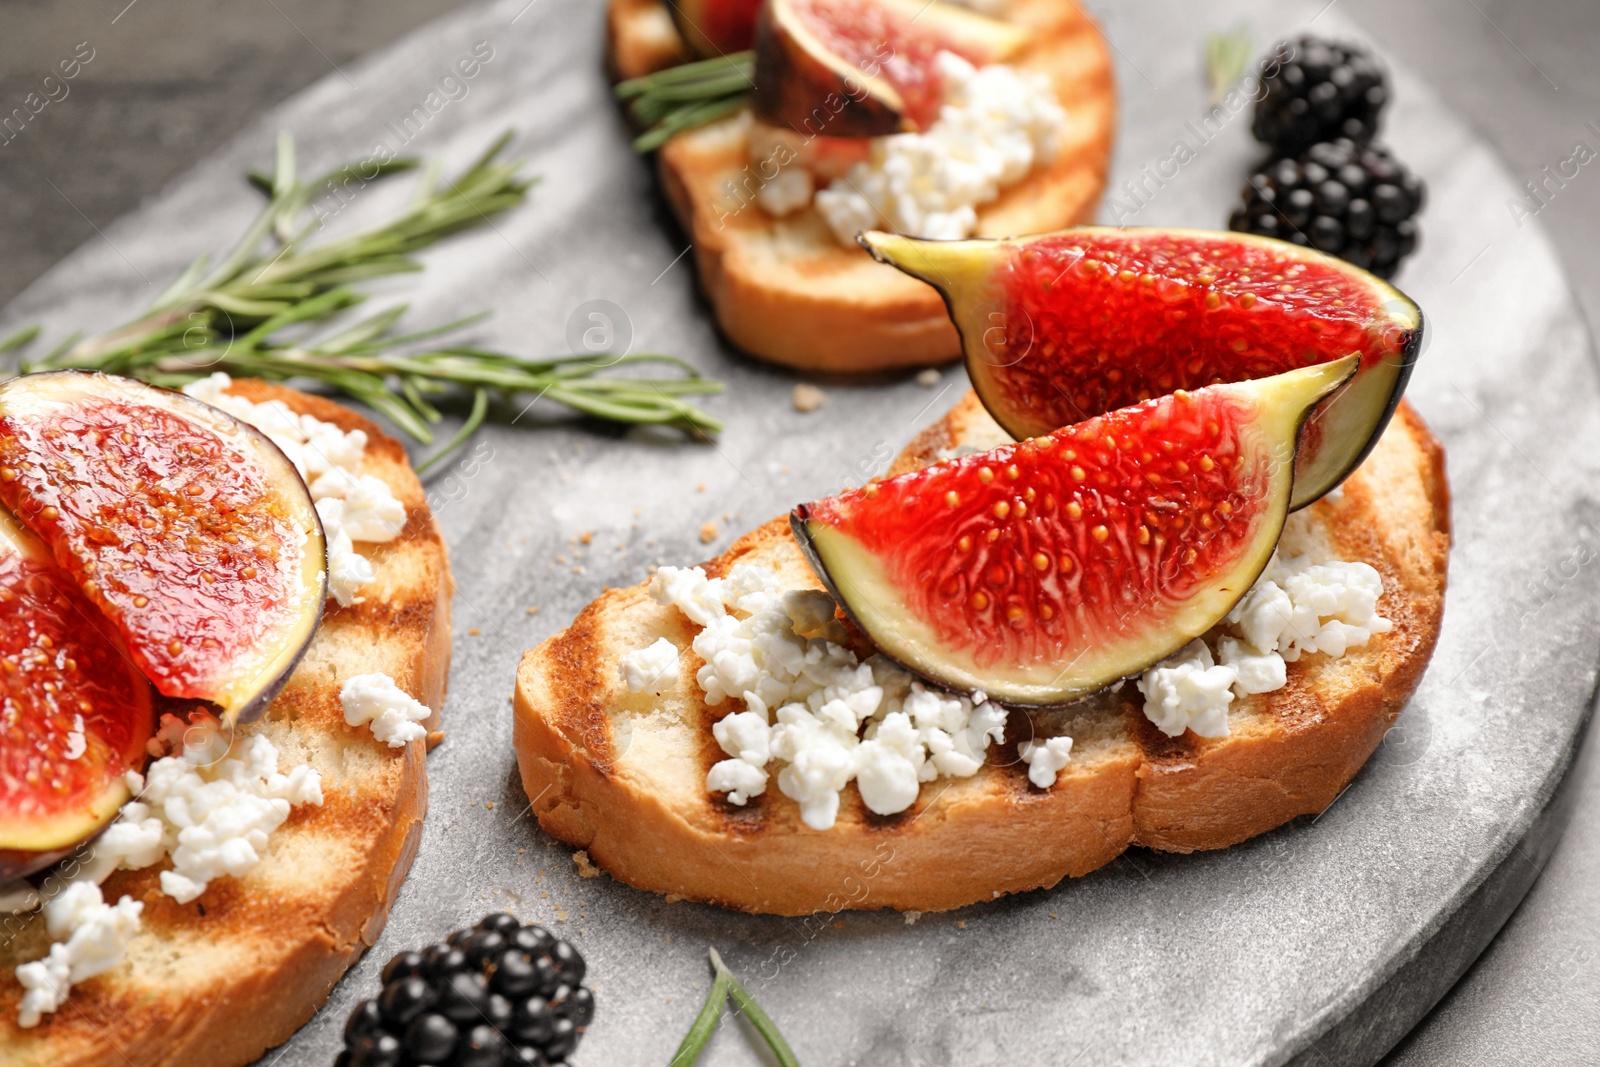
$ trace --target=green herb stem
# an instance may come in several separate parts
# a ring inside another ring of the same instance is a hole
[[[627,102],[629,114],[645,130],[632,143],[635,150],[641,153],[652,151],[677,134],[712,122],[743,107],[748,101],[753,84],[754,53],[748,51],[682,65],[620,83],[613,89],[618,100]]]
[[[760,1007],[753,997],[725,966],[716,950],[712,948],[709,953],[713,966],[720,976],[725,975],[729,981],[729,995],[765,1041],[781,1067],[800,1067],[798,1059],[771,1019]]]
[[[669,1067],[692,1067],[703,1050],[718,1022],[729,993],[732,977],[725,969],[718,969],[706,1000],[670,1062]]]
[[[432,444],[441,413],[430,397],[471,396],[471,411],[459,431],[422,466],[433,465],[469,438],[486,419],[493,399],[532,393],[591,416],[621,423],[671,426],[700,436],[721,431],[722,422],[683,398],[720,392],[722,383],[702,377],[685,361],[662,354],[576,356],[535,360],[468,345],[427,347],[427,342],[482,321],[479,314],[418,332],[399,332],[405,304],[351,320],[350,313],[368,299],[356,284],[423,268],[414,255],[446,236],[478,225],[522,202],[535,180],[522,174],[523,163],[499,158],[511,137],[509,131],[455,177],[443,177],[435,165],[423,170],[416,194],[405,208],[372,228],[317,242],[322,220],[312,205],[326,182],[365,184],[417,168],[415,160],[394,160],[370,167],[340,166],[310,184],[296,178],[294,143],[280,134],[273,175],[251,174],[250,181],[269,201],[234,246],[215,264],[205,255],[190,263],[142,317],[95,338],[70,337],[39,359],[19,362],[23,372],[57,369],[101,370],[176,388],[214,371],[278,381],[312,380],[371,406],[422,444]],[[38,327],[28,327],[0,341],[0,354],[24,348],[38,337]],[[602,373],[647,364],[671,374],[666,377]]]
[[[709,958],[713,968],[714,980],[710,993],[690,1029],[670,1062],[668,1067],[692,1067],[715,1028],[727,999],[731,998],[765,1042],[780,1067],[800,1067],[798,1059],[771,1019],[759,1006],[752,996],[725,965],[715,947],[709,949]]]

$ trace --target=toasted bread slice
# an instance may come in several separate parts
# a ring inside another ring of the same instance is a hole
[[[1385,580],[1380,610],[1395,627],[1337,660],[1313,653],[1289,665],[1286,688],[1233,702],[1226,738],[1165,737],[1146,721],[1133,685],[1062,710],[1012,713],[1006,739],[975,777],[926,783],[917,802],[900,816],[876,817],[846,788],[835,828],[820,833],[802,824],[797,805],[772,787],[741,809],[704,789],[708,768],[722,757],[710,725],[739,704],[707,707],[693,676],[702,663],[689,646],[697,627],[651,598],[645,584],[605,592],[566,630],[525,655],[517,678],[513,735],[524,784],[541,825],[554,836],[585,849],[596,864],[635,887],[749,911],[794,915],[847,908],[948,909],[1085,875],[1134,845],[1179,852],[1226,847],[1329,805],[1359,770],[1414,690],[1434,648],[1441,622],[1449,541],[1449,505],[1442,450],[1413,409],[1403,404],[1372,454],[1337,494],[1291,517],[1298,536],[1320,539],[1334,557],[1373,564]],[[793,588],[821,588],[793,541],[785,517],[752,531],[705,568],[715,577],[741,562],[767,567]],[[966,444],[985,448],[1008,440],[970,393],[898,458],[896,473],[930,463],[940,450]],[[680,678],[661,698],[629,692],[618,676],[619,658],[664,636],[681,647]],[[1015,750],[1019,740],[1065,733],[1075,738],[1070,761],[1050,790],[1032,788]]]
[[[659,151],[659,168],[667,199],[693,244],[700,279],[728,339],[754,356],[803,369],[848,372],[923,366],[960,356],[960,341],[936,290],[841,244],[810,206],[782,219],[773,218],[752,200],[761,178],[748,157],[749,113],[745,112],[672,138]],[[1048,76],[1068,117],[1055,158],[978,210],[977,236],[995,237],[1044,232],[1093,221],[1109,163],[1116,114],[1109,47],[1090,17],[1072,0],[1015,0],[1006,17],[1030,29],[1030,45],[1012,64]],[[612,0],[608,20],[610,65],[620,77],[637,76],[685,61],[688,55],[662,0]]]
[[[130,944],[127,961],[111,971],[74,986],[66,1003],[34,1030],[15,1026],[22,989],[13,976],[16,965],[43,955],[49,942],[38,914],[0,917],[0,1061],[11,1067],[235,1067],[252,1061],[307,1023],[349,965],[378,937],[418,846],[429,793],[422,742],[391,750],[364,728],[346,726],[338,694],[344,678],[381,671],[435,711],[428,729],[436,729],[449,665],[451,580],[445,546],[403,447],[356,413],[325,399],[257,381],[240,381],[230,391],[254,400],[281,399],[294,410],[369,435],[364,470],[384,480],[408,510],[402,537],[386,544],[359,546],[375,567],[376,582],[363,590],[364,601],[343,609],[329,598],[322,625],[306,655],[264,717],[241,732],[265,734],[279,750],[282,770],[306,761],[321,772],[324,805],[298,807],[271,838],[269,855],[245,878],[219,878],[192,904],[180,905],[159,890],[158,868],[115,873],[102,887],[108,902],[127,894],[144,902],[143,929]]]

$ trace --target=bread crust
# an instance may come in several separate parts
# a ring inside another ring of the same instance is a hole
[[[1329,805],[1361,768],[1418,684],[1439,635],[1449,546],[1448,490],[1442,450],[1414,410],[1403,404],[1375,451],[1334,499],[1318,502],[1293,521],[1327,539],[1340,558],[1370,562],[1385,579],[1380,609],[1395,627],[1337,660],[1313,654],[1289,666],[1287,688],[1234,702],[1225,739],[1167,738],[1147,723],[1132,685],[1067,709],[1012,714],[1006,738],[973,779],[938,779],[903,814],[883,818],[866,811],[853,787],[844,792],[836,828],[818,833],[800,823],[797,806],[773,787],[741,809],[704,790],[704,774],[720,756],[709,726],[738,704],[706,707],[693,677],[701,663],[688,647],[695,630],[677,611],[655,604],[644,585],[606,591],[567,628],[525,655],[517,675],[513,739],[525,788],[544,830],[583,849],[601,868],[635,887],[747,911],[797,915],[853,909],[945,910],[1087,874],[1134,845],[1179,852],[1226,847]],[[705,568],[713,577],[744,561],[768,567],[789,587],[821,588],[794,546],[785,517],[751,531]],[[901,454],[895,469],[912,469],[958,443],[989,446],[1005,438],[970,393]],[[619,656],[665,635],[682,649],[679,681],[660,698],[629,693],[616,675]],[[1030,786],[1015,748],[1028,735],[1073,735],[1073,759],[1049,791]]]
[[[269,383],[241,379],[229,391],[253,400],[280,399],[297,412],[369,434],[364,470],[383,479],[407,508],[407,526],[394,543],[361,546],[378,575],[365,601],[344,609],[329,599],[321,627],[301,664],[262,720],[243,731],[265,733],[280,750],[283,765],[308,760],[323,773],[324,806],[297,808],[271,839],[271,853],[247,877],[217,879],[197,902],[181,906],[159,891],[158,868],[115,873],[102,887],[108,901],[126,894],[145,903],[144,923],[123,966],[74,986],[66,1005],[33,1030],[18,1029],[16,965],[44,954],[47,941],[37,915],[0,931],[0,1060],[12,1067],[234,1067],[252,1062],[307,1023],[349,966],[379,935],[419,844],[429,796],[424,745],[417,741],[395,751],[344,723],[338,690],[349,675],[381,670],[434,711],[428,727],[435,730],[445,692],[451,648],[450,605],[453,587],[445,544],[402,446],[357,413],[328,400]]]
[[[960,357],[961,342],[935,289],[869,258],[864,251],[839,245],[818,213],[809,207],[780,220],[770,216],[751,200],[761,175],[748,158],[749,113],[743,113],[672,138],[657,153],[664,196],[694,246],[699,277],[725,335],[738,347],[761,359],[813,371],[860,372],[924,366]],[[978,210],[978,237],[1044,232],[1093,221],[1108,169],[1115,123],[1115,95],[1110,51],[1096,24],[1077,3],[1054,0],[1015,0],[1006,17],[1029,28],[1030,44],[1013,65],[1048,76],[1068,116],[1057,157]],[[630,78],[682,62],[689,58],[660,0],[612,0],[608,13],[608,61],[615,74]]]

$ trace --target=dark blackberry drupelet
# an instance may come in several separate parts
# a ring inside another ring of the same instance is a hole
[[[1360,146],[1346,139],[1314,145],[1299,158],[1271,161],[1251,177],[1242,192],[1242,205],[1231,214],[1229,229],[1283,239],[1329,253],[1383,277],[1391,277],[1402,260],[1416,248],[1419,236],[1416,218],[1425,201],[1425,185],[1379,145]]]
[[[1271,147],[1275,156],[1295,156],[1304,152],[1314,144],[1343,137],[1363,145],[1374,138],[1389,91],[1385,71],[1367,51],[1357,46],[1327,41],[1312,36],[1278,45],[1277,54],[1293,53],[1272,76],[1263,79],[1263,93],[1257,102],[1252,129],[1254,137]]]
[[[468,929],[455,931],[442,943],[394,956],[381,971],[382,989],[376,998],[363,1002],[353,1011],[345,1028],[345,1046],[334,1067],[562,1067],[595,1015],[593,991],[581,984],[587,969],[581,953],[540,926],[523,926],[509,914],[495,913]]]

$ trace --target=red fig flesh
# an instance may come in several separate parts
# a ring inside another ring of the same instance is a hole
[[[977,65],[1004,61],[1026,46],[1026,30],[936,0],[768,0],[758,19],[752,108],[759,120],[810,136],[872,137],[925,128],[939,115],[943,92],[935,58],[941,50],[953,52]]]
[[[307,488],[290,461],[263,435],[221,411],[178,393],[99,373],[53,372],[16,377],[0,385],[0,499],[50,548],[56,561],[121,632],[136,665],[167,696],[212,700],[230,720],[256,718],[286,680],[321,621],[326,549]]]
[[[1035,237],[939,242],[869,232],[861,239],[873,255],[939,288],[961,335],[970,377],[988,412],[1014,437],[1028,437],[1167,392],[1256,378],[1359,353],[1360,373],[1314,414],[1303,437],[1293,507],[1300,508],[1332,490],[1367,455],[1399,402],[1422,343],[1423,321],[1419,307],[1390,284],[1348,263],[1290,243],[1246,234],[1185,230],[1083,227]]]
[[[1276,548],[1289,509],[1297,436],[1308,412],[1357,370],[1354,356],[1264,379],[1168,395],[1012,445],[938,464],[795,509],[790,523],[813,568],[847,612],[883,652],[935,683],[1019,705],[1058,705],[1088,695],[1163,659],[1217,624],[1254,583]]]
[[[133,664],[116,631],[79,590],[72,578],[57,567],[48,549],[4,512],[0,512],[0,878],[16,877],[51,864],[68,848],[106,826],[129,797],[124,772],[142,768],[153,725],[151,685]]]

